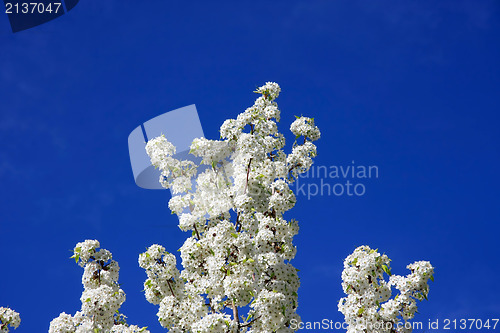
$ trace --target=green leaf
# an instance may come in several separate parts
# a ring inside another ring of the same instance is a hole
[[[383,268],[384,272],[390,276],[392,275],[391,271],[390,270],[387,266],[388,265],[383,264],[385,265],[382,265],[382,270]]]
[[[430,279],[433,283],[434,282],[434,278],[431,274]]]
[[[235,238],[236,238],[239,236],[235,233],[231,233],[231,236]]]

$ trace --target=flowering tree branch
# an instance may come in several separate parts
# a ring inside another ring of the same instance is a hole
[[[161,325],[173,332],[291,332],[290,321],[300,319],[296,312],[299,281],[296,270],[290,263],[297,252],[291,241],[298,231],[297,221],[283,219],[283,213],[295,206],[296,198],[289,186],[299,174],[308,170],[316,153],[316,147],[312,142],[320,138],[320,133],[312,118],[300,117],[290,126],[295,138],[304,137],[304,144],[293,146],[290,155],[283,152],[285,141],[276,124],[280,119],[280,112],[275,101],[281,90],[276,83],[269,82],[255,91],[260,95],[253,105],[235,119],[226,120],[220,130],[221,140],[195,139],[191,146],[191,153],[202,158],[202,164],[212,166],[203,170],[192,162],[174,159],[175,147],[162,136],[149,141],[146,148],[152,164],[161,171],[160,181],[165,188],[171,189],[173,196],[169,203],[170,210],[179,215],[179,228],[193,233],[180,248],[183,271],[177,270],[175,257],[159,245],[153,245],[139,257],[140,266],[145,269],[148,277],[145,283],[146,298],[149,302],[159,305],[158,317]],[[193,180],[196,185],[196,191],[190,191]],[[157,265],[160,257],[167,265]],[[168,292],[167,285],[172,287],[173,292]]]
[[[0,333],[8,333],[9,331],[9,327],[16,329],[19,327],[21,321],[19,313],[7,307],[0,307]]]
[[[428,280],[433,280],[434,268],[429,262],[425,261],[416,262],[407,266],[411,273],[405,277],[391,274],[390,259],[367,246],[360,246],[344,260],[344,269],[342,273],[342,286],[344,291],[348,296],[341,299],[338,305],[339,311],[343,313],[348,327],[347,333],[367,333],[371,332],[384,333],[409,333],[413,330],[410,321],[414,316],[417,310],[416,301],[426,300],[429,291]],[[396,288],[400,292],[392,298],[392,287]],[[384,278],[384,274],[390,277],[387,282]]]
[[[141,332],[146,333],[150,333],[145,327],[141,328],[134,325],[129,326],[126,322],[126,318],[123,314],[119,313],[119,309],[125,300],[125,294],[118,284],[119,266],[117,262],[112,259],[112,254],[107,250],[104,249],[96,250],[101,246],[97,240],[87,240],[84,242],[78,243],[74,249],[74,255],[72,256],[79,265],[84,268],[84,273],[82,279],[84,289],[81,299],[82,305],[81,310],[72,316],[63,312],[58,317],[51,321],[48,333],[137,333]]]

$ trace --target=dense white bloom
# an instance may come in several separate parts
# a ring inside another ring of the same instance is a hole
[[[422,300],[427,298],[429,288],[427,283],[429,279],[433,279],[434,269],[428,261],[420,261],[406,266],[412,272],[406,277],[391,275],[389,258],[366,246],[360,246],[344,260],[344,269],[342,273],[342,286],[344,291],[348,296],[341,299],[338,305],[339,311],[343,313],[348,324],[348,333],[375,332],[387,333],[394,332],[411,332],[410,326],[398,325],[402,319],[405,323],[414,317],[417,310],[416,300]],[[399,290],[399,294],[392,298],[392,286]],[[384,278],[384,273],[390,276],[388,283]]]
[[[76,247],[74,249],[74,257],[76,262],[82,267],[84,267],[86,263],[90,260],[90,258],[94,256],[96,252],[96,249],[100,247],[100,245],[99,241],[95,240],[87,240],[84,242],[77,243]]]
[[[255,316],[261,319],[255,327],[259,332],[273,332],[278,330],[283,327],[286,327],[287,315],[291,311],[290,304],[287,300],[287,297],[282,293],[275,291],[262,290],[254,302]]]
[[[318,127],[314,125],[314,119],[306,117],[297,117],[297,119],[292,123],[290,128],[293,134],[297,137],[303,136],[313,141],[317,141],[320,137],[320,131]]]
[[[213,140],[209,140],[204,138],[200,138],[194,140],[190,148],[193,155],[197,156],[202,157],[202,163],[209,165],[216,163],[223,160],[228,157],[231,153],[231,148],[227,142],[223,141]]]
[[[288,185],[284,180],[280,179],[271,184],[272,194],[269,200],[269,204],[270,208],[275,210],[277,212],[281,213],[291,209],[295,205],[296,201],[295,195]]]
[[[176,151],[175,147],[171,143],[167,141],[164,135],[163,135],[149,141],[146,145],[146,150],[151,159],[151,163],[156,168],[160,169],[161,173],[159,181],[166,188],[170,188],[173,194],[185,192],[191,188],[191,178],[195,175],[197,170],[194,162],[187,160],[179,160],[172,157]]]
[[[0,333],[5,333],[9,332],[9,327],[16,329],[19,327],[21,321],[19,313],[7,307],[0,307]]]
[[[237,120],[233,119],[229,119],[225,121],[224,122],[220,128],[220,135],[222,139],[229,139],[234,140],[238,134],[242,132],[242,127],[240,127],[240,125]]]
[[[155,167],[160,168],[167,159],[171,156],[175,154],[176,150],[175,146],[171,143],[167,141],[164,135],[163,135],[156,138],[149,140],[146,146],[146,150],[149,156],[152,157],[151,162]]]
[[[259,87],[255,92],[260,93],[271,100],[273,100],[277,98],[278,97],[281,90],[278,84],[274,82],[265,82],[267,83],[263,86]]]
[[[51,321],[49,329],[49,333],[87,333],[100,332],[129,333],[142,332],[149,333],[145,328],[140,328],[136,326],[128,326],[125,320],[125,316],[119,313],[119,309],[125,300],[125,294],[118,284],[119,270],[119,266],[117,262],[112,259],[112,253],[105,249],[97,249],[101,246],[97,240],[88,240],[77,244],[74,249],[74,255],[72,256],[78,264],[84,268],[84,273],[82,279],[84,290],[80,299],[82,304],[81,309],[73,316],[63,312],[56,318]]]
[[[316,156],[316,146],[310,142],[305,142],[304,144],[300,145],[294,147],[291,154],[287,156],[287,163],[289,167],[291,175],[292,180],[300,174],[308,171],[313,163],[312,158]]]
[[[148,301],[159,306],[157,315],[161,325],[173,332],[292,332],[290,321],[300,319],[296,313],[299,282],[296,269],[287,261],[294,259],[296,249],[292,242],[298,231],[297,220],[287,221],[282,216],[295,205],[296,199],[289,185],[297,175],[308,170],[316,153],[316,147],[311,141],[318,139],[320,134],[312,119],[306,118],[292,126],[292,131],[304,135],[304,143],[295,143],[289,156],[284,152],[285,140],[276,123],[280,118],[280,111],[275,101],[281,90],[276,83],[269,82],[255,91],[260,94],[253,105],[233,119],[226,120],[220,128],[221,140],[195,139],[191,146],[191,154],[203,158],[201,163],[208,166],[201,172],[193,165],[183,168],[182,162],[172,158],[175,148],[162,137],[151,140],[146,149],[153,165],[159,168],[162,174],[161,182],[165,188],[173,188],[178,178],[187,177],[196,184],[196,191],[189,191],[173,197],[169,202],[170,209],[179,216],[179,228],[192,233],[179,250],[183,268],[182,272],[177,271],[174,256],[155,244],[139,257],[139,264],[146,270],[145,295]],[[233,311],[232,318],[227,312]],[[248,313],[239,313],[245,309]]]
[[[192,332],[197,333],[224,333],[230,331],[232,325],[230,316],[226,314],[214,313],[216,314],[210,314],[196,322],[192,326]]]
[[[63,312],[56,318],[51,321],[50,326],[50,332],[66,333],[70,333],[75,332],[76,328],[76,325],[74,319],[70,314],[65,314],[67,313]]]
[[[114,325],[111,330],[110,333],[143,333],[148,332],[145,327],[140,327],[135,325],[131,325],[129,326],[122,324],[118,324],[120,325]]]

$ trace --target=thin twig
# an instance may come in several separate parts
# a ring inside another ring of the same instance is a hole
[[[260,318],[260,316],[257,317],[253,319],[249,322],[245,324],[241,324],[239,327],[241,328],[249,326],[254,322]]]
[[[198,240],[200,240],[200,238],[201,240],[200,235],[196,227],[196,222],[193,224],[194,228],[194,229],[196,233]]]
[[[239,317],[238,313],[238,309],[235,304],[234,299],[232,301],[232,307],[234,319],[235,324],[237,325],[239,331],[240,325]]]
[[[170,290],[172,294],[172,296],[176,297],[175,296],[175,295],[171,286],[170,281],[171,280],[167,280],[168,285]]]
[[[250,168],[251,164],[252,158],[250,158],[249,161],[247,169],[246,181],[245,190],[244,192],[246,192],[248,187],[249,177]]]
[[[235,223],[235,228],[238,233],[240,231],[242,226],[240,222],[239,223],[240,213],[239,211],[237,214],[237,219]]]

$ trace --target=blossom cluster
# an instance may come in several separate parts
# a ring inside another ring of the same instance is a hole
[[[97,249],[101,246],[97,240],[87,240],[76,245],[72,258],[85,270],[82,279],[84,290],[80,299],[82,304],[81,309],[73,316],[63,312],[56,318],[51,321],[49,329],[49,333],[97,333],[101,332],[122,333],[139,333],[137,332],[149,333],[145,327],[141,328],[135,325],[128,325],[123,314],[119,313],[119,309],[125,300],[125,294],[118,284],[119,270],[119,266],[117,262],[112,259],[112,254],[106,249]]]
[[[0,333],[8,333],[9,331],[9,326],[12,328],[17,329],[19,326],[21,321],[19,313],[7,307],[0,307]]]
[[[342,273],[342,287],[347,296],[341,299],[338,305],[339,311],[343,313],[348,327],[347,333],[370,332],[391,333],[389,332],[407,333],[411,332],[411,325],[405,324],[413,318],[417,310],[417,302],[426,299],[429,291],[428,280],[433,280],[434,269],[428,261],[419,261],[407,266],[411,273],[405,277],[391,274],[390,260],[385,254],[381,255],[377,250],[371,249],[367,246],[360,246],[344,260],[344,269]],[[393,286],[400,292],[392,298],[392,290]],[[391,276],[388,281],[384,278],[384,274]]]
[[[157,315],[161,325],[173,332],[293,332],[289,322],[301,320],[296,313],[299,282],[297,271],[290,262],[297,251],[291,240],[298,232],[298,221],[284,219],[282,215],[296,204],[296,198],[289,186],[299,174],[307,171],[313,163],[312,158],[316,156],[316,147],[312,142],[320,138],[320,131],[312,118],[298,117],[290,126],[296,140],[289,155],[284,152],[285,139],[276,126],[280,119],[280,111],[275,101],[281,90],[277,83],[269,82],[255,91],[260,95],[253,105],[233,119],[225,120],[220,129],[221,140],[194,139],[189,152],[202,160],[200,165],[174,158],[175,147],[163,136],[150,140],[145,147],[152,164],[161,171],[160,181],[165,188],[170,188],[174,195],[169,202],[169,209],[178,215],[180,230],[192,232],[179,251],[183,270],[177,269],[175,256],[159,245],[153,245],[139,257],[139,265],[145,269],[148,277],[144,284],[147,301],[160,306]]]

